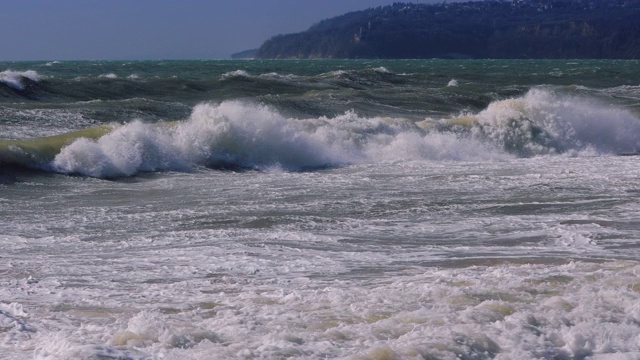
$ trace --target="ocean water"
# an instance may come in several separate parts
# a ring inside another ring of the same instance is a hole
[[[640,180],[640,67],[640,61],[587,60],[521,61],[333,61],[0,62],[0,359],[640,359]]]

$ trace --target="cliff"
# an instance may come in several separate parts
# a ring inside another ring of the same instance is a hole
[[[349,13],[317,23],[304,32],[276,36],[266,41],[256,52],[255,57],[265,59],[349,58],[627,58],[640,59],[640,0],[488,0],[462,3],[445,3],[434,5],[401,3]]]

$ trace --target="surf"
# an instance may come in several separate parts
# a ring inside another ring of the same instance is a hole
[[[582,153],[593,155],[636,155],[640,147],[640,119],[633,113],[625,108],[613,106],[592,98],[562,94],[545,87],[530,89],[524,96],[494,101],[485,109],[476,114],[464,114],[441,120],[439,131],[464,131],[472,137],[489,141],[502,147],[505,151],[526,157],[539,155],[568,154],[576,155]]]
[[[95,127],[79,130],[58,135],[42,137],[30,139],[0,139],[0,165],[13,165],[29,167],[37,167],[44,166],[54,160],[56,156],[61,152],[63,148],[82,138],[87,139],[97,139],[113,130],[116,126],[108,125],[103,125]]]
[[[19,91],[25,90],[26,87],[31,83],[36,83],[40,81],[42,77],[37,72],[33,70],[20,71],[8,70],[0,72],[0,83],[13,89]]]
[[[608,106],[592,99],[558,94],[549,89],[535,88],[523,96],[495,101],[478,113],[460,114],[439,119],[429,118],[419,121],[398,117],[362,117],[352,110],[334,117],[292,118],[267,105],[239,100],[196,104],[187,120],[173,122],[148,123],[138,120],[122,125],[105,125],[54,136],[23,140],[0,140],[0,164],[12,164],[54,172],[102,178],[128,177],[143,172],[170,171],[192,171],[200,167],[218,169],[239,168],[243,169],[297,171],[366,163],[420,161],[492,161],[510,157],[524,157],[568,154],[572,156],[591,155],[635,155],[640,147],[640,120],[626,109]]]

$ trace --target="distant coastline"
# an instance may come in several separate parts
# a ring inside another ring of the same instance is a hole
[[[282,59],[405,59],[437,58],[460,59],[470,58],[531,59],[591,58],[596,59],[640,59],[640,0],[488,0],[462,3],[445,3],[434,5],[401,3],[349,13],[319,22],[304,32],[275,36],[264,42],[259,49],[234,54],[231,58]]]
[[[254,59],[258,49],[251,49],[247,50],[231,54],[231,59],[236,60],[247,60]]]

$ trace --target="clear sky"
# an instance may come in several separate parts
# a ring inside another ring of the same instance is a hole
[[[117,59],[213,59],[228,58],[232,53],[259,47],[263,41],[277,34],[303,31],[316,22],[351,11],[391,4],[399,0],[0,0],[0,60],[74,60]],[[414,3],[439,3],[444,0],[413,0]]]

